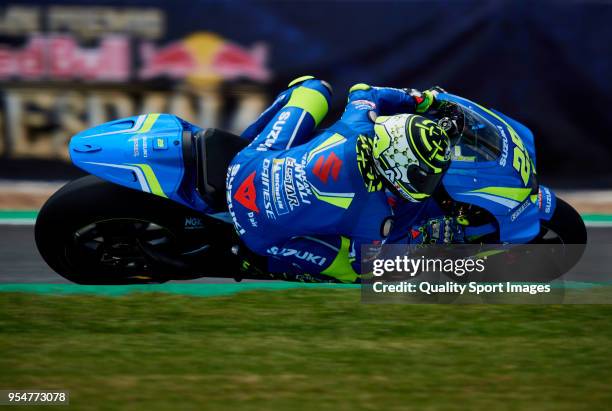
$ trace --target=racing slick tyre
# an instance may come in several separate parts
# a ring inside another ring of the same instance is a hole
[[[540,232],[534,239],[527,244],[516,244],[504,252],[489,257],[487,261],[487,269],[486,280],[490,282],[504,281],[525,282],[549,282],[557,279],[572,269],[582,257],[586,246],[587,236],[585,225],[580,215],[566,202],[557,197],[557,204],[554,212],[549,221],[540,220]]]
[[[557,198],[555,211],[549,221],[542,220],[540,234],[531,242],[535,244],[544,244],[550,246],[549,252],[553,255],[554,260],[562,274],[567,272],[578,263],[582,256],[586,247],[587,239],[587,231],[583,220],[579,213],[569,204],[560,198]]]
[[[583,219],[575,209],[561,198],[557,198],[557,203],[553,215],[549,221],[541,221],[541,225],[543,229],[538,237],[538,243],[543,242],[555,241],[567,244],[579,244],[586,245],[587,241],[587,231]]]
[[[162,197],[112,184],[93,176],[87,176],[68,183],[49,198],[38,215],[35,227],[35,240],[39,251],[46,263],[56,272],[71,281],[81,284],[122,284],[159,283],[174,279],[190,279],[206,275],[221,274],[219,261],[223,261],[227,267],[230,256],[219,255],[219,248],[230,250],[231,226],[196,212]],[[206,270],[206,274],[197,274],[198,268]]]

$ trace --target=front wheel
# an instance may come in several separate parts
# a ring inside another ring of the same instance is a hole
[[[122,284],[159,283],[174,279],[188,279],[208,275],[222,275],[218,248],[231,249],[231,226],[198,213],[166,199],[109,183],[93,176],[87,176],[66,184],[46,202],[38,216],[35,228],[35,239],[39,252],[50,267],[59,274],[71,281],[81,284]]]
[[[575,266],[581,258],[586,247],[587,239],[587,231],[583,220],[579,213],[569,204],[560,198],[557,198],[556,207],[552,217],[547,222],[542,219],[540,233],[531,243],[550,245],[552,252],[556,254],[558,264],[560,265],[561,272],[565,273]]]

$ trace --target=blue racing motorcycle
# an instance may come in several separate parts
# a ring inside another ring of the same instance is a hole
[[[90,175],[68,183],[49,198],[38,215],[35,230],[36,243],[40,253],[52,269],[69,280],[83,284],[119,284],[150,283],[205,277],[288,279],[284,275],[267,273],[265,257],[245,262],[242,244],[235,233],[227,208],[225,189],[226,171],[231,160],[248,142],[238,136],[216,129],[204,129],[169,114],[148,114],[109,122],[81,132],[71,139],[69,149],[72,162]],[[428,204],[423,204],[421,214],[434,209],[456,219],[465,226],[468,241],[475,243],[503,243],[586,244],[586,230],[580,215],[550,189],[538,183],[534,137],[528,128],[505,115],[455,95],[442,93],[437,99],[444,102],[439,110],[430,114],[437,121],[446,119],[460,125],[453,142],[451,166]],[[407,235],[407,226],[399,222],[389,238],[400,243]],[[567,267],[573,266],[583,253],[575,252],[567,254]]]

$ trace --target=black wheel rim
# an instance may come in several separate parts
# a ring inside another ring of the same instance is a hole
[[[94,271],[107,273],[111,278],[120,275],[126,279],[143,280],[152,280],[155,268],[150,260],[143,251],[143,246],[154,249],[161,253],[175,253],[177,248],[176,238],[170,230],[156,223],[144,220],[122,218],[101,220],[90,224],[75,231],[72,236],[72,240],[66,251],[67,258],[89,268]]]

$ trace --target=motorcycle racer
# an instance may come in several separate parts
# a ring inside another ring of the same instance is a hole
[[[361,246],[384,243],[393,226],[393,211],[389,201],[398,200],[413,203],[421,202],[430,197],[450,163],[449,137],[443,127],[421,115],[435,104],[435,91],[421,93],[400,89],[356,84],[349,91],[347,106],[340,119],[328,129],[314,132],[327,113],[332,91],[328,84],[311,76],[305,76],[292,81],[273,103],[241,136],[252,142],[236,156],[228,169],[226,184],[228,208],[239,236],[251,252],[268,257],[270,272],[293,274],[308,273],[322,281],[356,282],[361,271]]]

